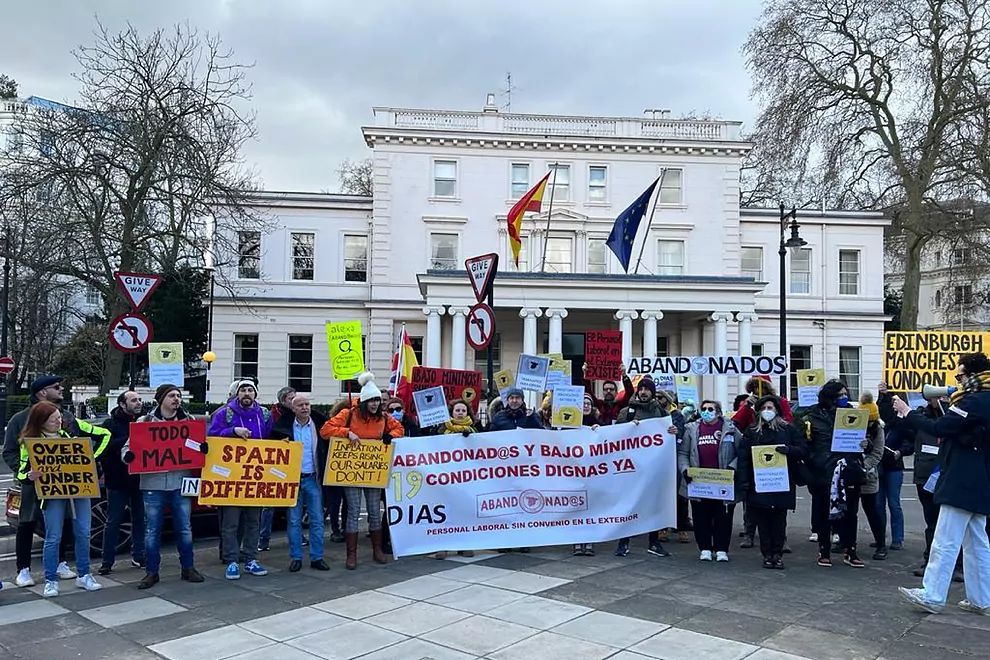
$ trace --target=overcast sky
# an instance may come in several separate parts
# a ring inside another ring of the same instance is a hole
[[[695,111],[750,123],[756,114],[740,49],[760,10],[760,0],[442,0],[170,0],[166,2],[111,0],[9,0],[3,8],[4,37],[0,41],[0,70],[19,81],[21,96],[37,95],[71,103],[78,91],[70,74],[78,68],[71,49],[92,41],[96,17],[113,30],[128,21],[144,31],[186,20],[193,26],[218,33],[241,61],[255,65],[250,73],[260,138],[245,155],[257,167],[266,188],[276,190],[337,190],[336,167],[343,158],[359,159],[368,155],[359,127],[372,122],[371,106],[388,106],[480,110],[487,92],[504,92],[506,71],[513,73],[513,112],[641,116],[644,108],[669,108],[675,116]]]

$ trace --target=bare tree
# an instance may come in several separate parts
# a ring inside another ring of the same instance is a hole
[[[12,78],[4,74],[0,74],[0,99],[17,99],[18,87],[17,82]]]
[[[760,187],[777,189],[779,195],[791,195],[811,181],[821,195],[821,202],[837,208],[898,208],[897,224],[903,239],[905,273],[901,325],[906,330],[917,326],[922,248],[936,235],[929,221],[937,212],[938,199],[953,198],[973,180],[963,166],[959,138],[967,122],[980,123],[980,114],[986,114],[990,87],[986,62],[990,52],[990,11],[985,0],[770,0],[744,48],[762,110],[752,138],[761,148],[757,169],[770,174]]]
[[[358,162],[354,162],[348,159],[343,160],[337,171],[341,191],[348,194],[373,196],[373,161],[369,158]]]
[[[51,103],[35,107],[14,127],[15,137],[0,158],[0,199],[27,199],[34,208],[30,239],[44,246],[44,260],[25,265],[83,282],[101,293],[108,318],[127,311],[127,305],[114,289],[113,271],[167,272],[179,266],[203,266],[208,252],[212,250],[218,283],[232,291],[219,258],[236,258],[237,231],[265,229],[265,221],[250,201],[257,187],[255,174],[243,165],[242,147],[255,136],[254,118],[245,107],[251,93],[245,81],[246,67],[235,62],[218,38],[181,25],[142,36],[131,26],[116,35],[99,26],[94,43],[76,50],[81,93],[76,107]],[[112,350],[106,361],[103,389],[118,385],[124,355]]]

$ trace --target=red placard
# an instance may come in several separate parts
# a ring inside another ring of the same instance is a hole
[[[412,390],[417,391],[442,385],[447,402],[461,398],[471,405],[473,413],[477,414],[482,391],[482,375],[479,371],[460,370],[426,367],[414,367],[412,371]]]
[[[601,331],[587,331],[585,339],[585,378],[589,380],[620,380],[622,375],[622,332],[615,330],[603,330]]]
[[[129,474],[155,473],[204,468],[206,455],[200,450],[200,444],[206,441],[206,420],[187,420],[136,422],[130,424],[129,449],[134,455],[134,459],[128,466]]]

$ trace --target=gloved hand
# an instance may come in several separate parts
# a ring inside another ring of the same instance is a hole
[[[690,484],[693,480],[693,478],[689,475],[687,471],[686,471],[682,473],[682,476],[685,484]]]
[[[135,457],[134,453],[130,451],[126,451],[123,455],[122,459],[124,463],[128,464],[134,461]]]
[[[468,436],[472,433],[470,431],[466,430],[462,432],[463,437],[470,437]]]
[[[787,445],[781,445],[776,447],[777,452],[785,455],[789,453],[790,449]]]
[[[200,443],[200,449],[201,453],[206,454],[208,453],[208,442],[204,441]]]
[[[387,446],[391,444],[392,440],[393,439],[391,434],[387,433],[383,434],[382,439],[383,444]]]

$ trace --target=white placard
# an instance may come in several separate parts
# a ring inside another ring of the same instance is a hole
[[[444,423],[450,420],[450,417],[442,385],[413,392],[413,398],[420,427],[424,428]]]
[[[545,391],[550,362],[549,358],[525,354],[521,354],[519,358],[516,374],[516,387],[525,391],[533,391],[541,393]]]

